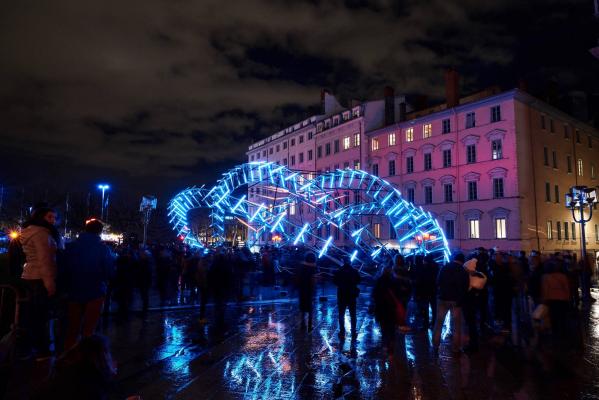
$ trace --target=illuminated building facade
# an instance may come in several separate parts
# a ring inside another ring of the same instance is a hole
[[[362,169],[389,182],[401,191],[403,198],[431,212],[444,230],[451,247],[467,250],[479,247],[496,247],[502,250],[580,251],[580,233],[564,203],[564,195],[574,185],[597,186],[597,164],[599,160],[599,133],[591,127],[526,93],[516,89],[505,92],[490,90],[459,99],[457,87],[457,77],[448,72],[447,103],[424,110],[406,113],[402,98],[387,96],[376,105],[364,103],[314,117],[250,146],[248,153],[249,161],[271,161],[301,172],[310,177],[339,169]],[[392,245],[397,239],[387,220],[369,217],[361,223],[370,224],[377,238]],[[587,229],[588,250],[599,250],[599,216],[594,216]],[[252,199],[273,195],[266,188],[250,187],[248,194]],[[348,191],[342,194],[343,201],[360,202],[360,191]],[[309,218],[309,210],[294,210],[293,216],[301,213],[302,218]],[[267,235],[261,243],[273,243]],[[340,237],[334,241],[342,245],[345,238]],[[278,145],[286,154],[276,151]]]

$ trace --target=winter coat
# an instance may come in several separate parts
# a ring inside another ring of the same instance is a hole
[[[34,280],[39,279],[43,280],[44,285],[49,294],[54,294],[56,287],[55,278],[56,280],[57,267],[56,258],[57,244],[47,228],[35,225],[30,225],[21,231],[20,240],[25,256],[26,261],[23,267],[22,279],[29,280]]]
[[[360,281],[360,273],[349,265],[345,265],[333,273],[333,282],[337,287],[337,296],[339,301],[346,302],[350,302],[355,301],[355,299],[359,294],[359,289],[357,286]]]
[[[460,263],[452,262],[441,268],[437,280],[438,292],[437,290],[438,299],[445,301],[454,301],[461,305],[464,300],[469,288],[469,275]]]
[[[567,277],[564,273],[553,272],[544,274],[542,278],[542,284],[541,289],[543,301],[570,301],[570,292],[569,283]]]
[[[108,281],[114,276],[115,272],[114,259],[111,251],[101,240],[99,236],[91,233],[83,233],[73,242],[69,243],[66,247],[64,258],[64,263],[59,270],[59,276],[64,285],[69,301],[84,303],[105,296],[107,289]]]

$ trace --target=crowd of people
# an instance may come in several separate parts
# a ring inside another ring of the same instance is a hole
[[[537,252],[513,254],[480,248],[470,254],[454,253],[450,262],[440,265],[432,254],[405,257],[396,252],[380,255],[374,274],[369,274],[340,255],[334,267],[307,251],[267,248],[255,255],[247,249],[217,249],[213,251],[192,251],[180,246],[143,246],[132,240],[116,247],[101,242],[102,221],[95,219],[87,221],[84,232],[66,245],[54,225],[57,214],[50,208],[38,206],[24,225],[19,238],[10,248],[10,273],[30,296],[23,309],[23,335],[19,339],[21,353],[41,359],[62,353],[59,371],[68,376],[80,370],[71,366],[83,361],[91,369],[98,365],[95,384],[100,384],[114,373],[106,343],[95,334],[101,315],[115,312],[120,318],[128,318],[138,293],[142,312],[147,312],[151,305],[151,288],[156,287],[158,306],[198,304],[200,323],[207,323],[206,306],[210,299],[214,307],[214,325],[224,327],[227,300],[243,301],[253,295],[257,285],[273,286],[277,284],[292,286],[298,295],[301,329],[312,330],[317,275],[326,275],[337,288],[337,301],[340,340],[346,339],[345,314],[349,310],[351,341],[358,337],[358,301],[369,301],[369,309],[380,326],[383,346],[392,357],[397,332],[405,333],[415,330],[431,330],[433,351],[439,350],[443,328],[451,335],[451,351],[471,353],[478,352],[481,336],[503,334],[514,346],[555,344],[562,348],[576,343],[576,309],[591,304],[591,259],[577,260],[573,255],[557,253],[543,256]],[[372,280],[371,296],[360,297],[361,287],[365,280]],[[48,334],[51,317],[62,322],[54,336]],[[56,386],[48,384],[48,390],[56,390]]]
[[[581,344],[582,337],[578,311],[581,306],[587,307],[596,300],[591,295],[592,259],[578,260],[571,254],[556,253],[543,255],[533,250],[528,256],[523,252],[513,254],[480,248],[466,256],[460,252],[456,252],[449,263],[439,266],[431,255],[405,258],[399,254],[383,262],[372,293],[375,317],[380,324],[384,345],[392,355],[396,328],[404,332],[414,329],[431,329],[433,350],[438,351],[444,326],[451,337],[451,348],[453,352],[476,353],[479,349],[480,336],[504,335],[514,347],[534,346],[553,346],[552,350],[569,350]],[[410,299],[415,311],[407,318]]]

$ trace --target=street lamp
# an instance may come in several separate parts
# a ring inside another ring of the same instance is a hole
[[[586,258],[586,247],[585,224],[590,221],[592,217],[594,204],[597,203],[597,193],[596,188],[584,186],[573,186],[566,195],[566,199],[565,206],[571,210],[573,219],[575,222],[581,224],[581,259],[583,263]],[[585,208],[589,208],[588,218],[585,218]],[[576,211],[578,211],[578,218]]]
[[[105,198],[105,192],[110,189],[110,186],[107,184],[98,184],[98,186],[97,186],[102,192],[101,212],[101,219],[103,222],[104,218],[104,214]]]

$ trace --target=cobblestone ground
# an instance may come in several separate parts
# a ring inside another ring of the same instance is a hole
[[[134,315],[127,321],[119,321],[110,317],[100,330],[111,339],[114,356],[120,366],[114,399],[122,399],[135,393],[146,399],[331,399],[335,398],[356,399],[599,399],[599,306],[593,306],[586,316],[584,349],[556,354],[512,347],[502,335],[486,339],[480,352],[472,356],[451,354],[445,342],[437,357],[430,350],[430,331],[423,330],[399,336],[395,357],[389,359],[382,349],[380,331],[367,311],[368,296],[364,293],[359,302],[359,336],[353,344],[349,338],[341,343],[338,338],[337,308],[333,296],[324,302],[316,301],[314,328],[309,333],[301,330],[295,300],[277,300],[240,304],[229,304],[225,310],[225,329],[216,329],[211,320],[203,325],[199,322],[197,309],[149,312],[145,317]],[[208,315],[213,317],[214,309],[209,307]]]

